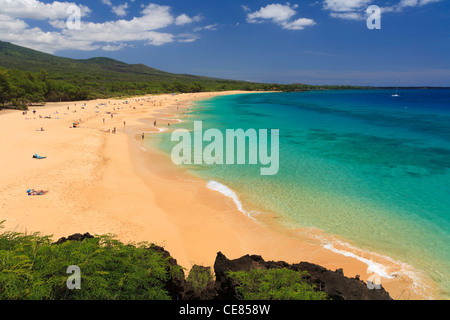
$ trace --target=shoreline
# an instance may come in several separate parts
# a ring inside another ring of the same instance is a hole
[[[50,103],[43,107],[36,107],[37,114],[22,116],[21,111],[4,113],[0,111],[0,134],[11,139],[2,139],[2,149],[6,154],[0,161],[3,168],[10,168],[5,174],[0,197],[0,220],[6,220],[5,228],[52,235],[56,239],[74,233],[115,234],[119,240],[126,242],[148,241],[165,247],[182,266],[189,270],[193,264],[212,265],[219,250],[232,259],[248,254],[259,254],[266,260],[285,261],[289,263],[311,262],[332,270],[343,268],[345,277],[359,276],[365,281],[371,276],[364,262],[306,241],[293,232],[277,228],[269,218],[261,223],[256,223],[241,213],[233,200],[216,191],[207,188],[206,182],[173,165],[161,151],[143,147],[141,133],[160,133],[152,124],[152,119],[160,119],[167,123],[171,117],[180,117],[180,109],[193,102],[225,94],[235,94],[248,92],[209,93],[152,96],[150,101],[145,97],[124,99],[107,99],[77,102]],[[392,279],[382,279],[382,285],[394,299],[427,299],[423,296],[416,296],[408,279],[400,277]],[[28,188],[49,189],[49,194],[41,197],[28,197],[25,192]],[[41,162],[30,157],[36,153],[49,157]],[[79,128],[70,128],[72,121],[79,121]],[[106,133],[116,127],[118,134]],[[43,132],[36,131],[41,127],[45,128]],[[434,289],[429,292],[435,296]]]
[[[356,272],[352,277],[358,275],[366,281],[368,278],[376,281],[377,277],[369,277],[377,274],[383,285],[392,282],[393,286],[388,285],[392,291],[386,290],[391,293],[396,292],[396,296],[392,295],[393,299],[435,299],[439,296],[438,291],[437,284],[428,276],[423,272],[406,263],[404,263],[389,256],[365,249],[361,249],[358,245],[346,239],[341,238],[340,236],[327,234],[321,230],[316,228],[295,227],[283,225],[283,218],[276,213],[266,211],[256,204],[251,204],[250,209],[250,213],[243,208],[244,204],[231,188],[228,186],[213,180],[207,180],[200,176],[195,175],[195,173],[189,173],[187,174],[194,175],[205,183],[209,189],[219,192],[233,202],[240,213],[257,223],[262,223],[265,227],[275,231],[286,237],[300,241],[311,245],[316,250],[321,251],[325,248],[331,258],[335,254],[351,258],[366,265],[366,277]],[[397,288],[393,289],[396,282],[409,284],[401,289]],[[171,162],[170,156],[167,156],[166,161]],[[326,262],[321,265],[327,267]],[[166,109],[160,112],[168,112]],[[319,254],[327,254],[325,251]],[[348,267],[347,272],[352,267]]]

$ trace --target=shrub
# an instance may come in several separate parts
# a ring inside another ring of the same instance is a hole
[[[13,232],[5,232],[0,234],[0,299],[29,300],[114,300],[167,300],[171,298],[165,288],[166,281],[172,276],[179,274],[181,267],[169,265],[168,259],[163,258],[162,254],[153,250],[149,250],[150,245],[146,243],[132,244],[123,244],[109,235],[101,236],[79,242],[75,241],[68,241],[62,244],[51,244],[50,238],[36,233],[29,235]],[[67,285],[67,280],[70,275],[65,272],[70,265],[79,265],[81,272],[81,290],[68,290]]]
[[[236,284],[236,290],[241,299],[246,300],[324,300],[327,298],[326,293],[315,290],[314,286],[307,284],[303,278],[306,273],[285,269],[254,269],[250,271],[245,271],[229,272],[228,275]]]
[[[205,267],[194,265],[189,273],[189,274],[186,280],[192,287],[196,293],[201,293],[213,280],[213,276],[209,267]]]

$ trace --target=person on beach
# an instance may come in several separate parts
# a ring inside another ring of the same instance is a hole
[[[146,134],[142,133],[142,139],[146,138],[145,137],[145,135]]]
[[[29,189],[28,191],[27,189],[27,194],[30,196],[44,195],[48,193],[50,191],[46,191],[42,190],[37,191],[33,189]]]
[[[154,126],[156,126],[157,122],[155,120],[154,122]]]

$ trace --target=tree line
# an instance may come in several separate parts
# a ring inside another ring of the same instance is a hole
[[[302,84],[272,84],[218,79],[206,80],[201,78],[190,81],[176,79],[172,79],[132,82],[80,73],[64,74],[50,74],[44,69],[39,72],[22,71],[17,69],[8,69],[0,67],[0,108],[27,109],[29,105],[50,102],[90,100],[94,99],[131,96],[151,94],[204,92],[237,90],[254,91],[274,91],[293,92],[315,90],[351,89],[356,87],[346,86],[318,86]]]

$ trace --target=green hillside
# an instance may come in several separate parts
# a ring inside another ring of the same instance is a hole
[[[205,81],[215,81],[219,79],[188,75],[181,75],[164,72],[141,64],[129,64],[112,59],[103,57],[99,57],[83,60],[79,60],[59,57],[0,41],[0,67],[11,69],[18,69],[23,71],[38,72],[45,69],[52,77],[57,76],[61,78],[71,78],[75,73],[97,78],[106,82],[147,81],[169,80],[192,81],[200,80]]]

